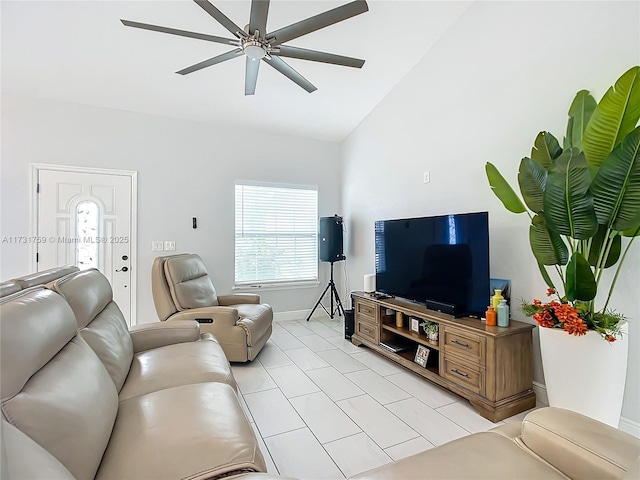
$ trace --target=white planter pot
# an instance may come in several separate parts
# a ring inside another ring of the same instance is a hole
[[[546,387],[550,406],[563,408],[575,411],[617,428],[620,420],[626,377],[628,350],[628,337],[626,332],[613,343],[606,342],[597,332],[589,331],[583,336],[572,336],[561,329],[539,327],[540,346]]]

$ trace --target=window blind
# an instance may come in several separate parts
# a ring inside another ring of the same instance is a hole
[[[318,281],[317,235],[317,187],[281,186],[236,182],[235,189],[235,282],[237,286],[257,284]]]

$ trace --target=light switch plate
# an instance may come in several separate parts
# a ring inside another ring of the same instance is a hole
[[[163,241],[152,241],[152,251],[163,251],[164,249],[164,245]]]
[[[175,241],[164,241],[164,250],[167,251],[175,251],[176,247],[175,245]]]

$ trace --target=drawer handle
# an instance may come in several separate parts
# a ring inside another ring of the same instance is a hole
[[[370,314],[373,312],[370,309],[363,307],[360,308],[361,312],[367,313]]]
[[[372,335],[372,331],[370,329],[363,327],[361,327],[361,331],[362,331],[367,334],[370,335]]]
[[[460,370],[454,369],[451,370],[451,371],[456,374],[468,379],[470,377],[469,375],[459,371]]]
[[[467,344],[460,342],[457,340],[452,340],[451,343],[454,344],[461,346],[465,348],[471,348],[469,344]]]

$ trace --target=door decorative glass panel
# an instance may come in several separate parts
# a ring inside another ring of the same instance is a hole
[[[76,265],[82,270],[93,268],[98,268],[99,245],[98,240],[99,208],[96,202],[87,200],[78,203],[76,210]]]

